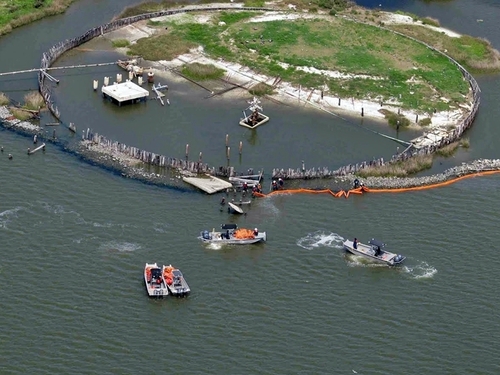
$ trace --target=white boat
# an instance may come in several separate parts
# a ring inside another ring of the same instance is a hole
[[[207,230],[202,231],[199,238],[206,243],[229,244],[252,244],[266,241],[266,232],[262,232],[250,229],[238,228],[236,224],[223,224],[221,227],[221,231],[216,231],[213,229],[211,233]]]
[[[352,240],[346,240],[343,244],[345,250],[355,255],[362,256],[369,259],[379,263],[384,263],[392,266],[401,264],[406,258],[405,256],[393,253],[388,251],[384,249],[386,245],[382,242],[375,239],[371,239],[367,244],[363,244],[358,241],[355,249],[354,245]]]
[[[181,297],[186,296],[190,293],[190,289],[181,271],[171,265],[167,266],[163,266],[162,272],[163,276],[171,295]]]
[[[162,275],[162,269],[155,263],[146,263],[144,270],[144,280],[147,292],[150,297],[159,297],[168,296],[169,292],[167,285]]]
[[[239,207],[235,204],[230,202],[228,202],[228,212],[231,213],[244,214],[244,211]]]
[[[260,112],[263,111],[260,100],[254,96],[253,100],[248,102],[250,105],[243,112],[244,118],[240,120],[239,125],[252,129],[254,129],[263,124],[269,121],[269,117]],[[246,112],[248,109],[251,113],[247,116]]]

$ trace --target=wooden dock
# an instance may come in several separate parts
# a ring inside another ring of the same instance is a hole
[[[216,177],[207,175],[207,177],[183,177],[183,181],[192,185],[209,194],[211,194],[228,189],[232,188],[233,186],[232,184],[226,181]]]

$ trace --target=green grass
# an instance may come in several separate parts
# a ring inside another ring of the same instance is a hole
[[[189,52],[189,49],[197,46],[197,44],[188,42],[176,35],[165,34],[161,35],[158,35],[147,38],[139,39],[136,44],[131,45],[127,54],[134,56],[140,56],[147,60],[153,61],[164,60],[170,60],[181,54]]]
[[[112,41],[112,46],[115,48],[121,48],[128,47],[130,46],[130,42],[128,40],[124,39],[120,39]]]
[[[500,55],[498,51],[492,48],[490,42],[484,39],[464,35],[458,38],[450,37],[444,34],[424,27],[412,25],[390,25],[389,27],[395,30],[416,38],[444,52],[456,60],[472,73],[477,72],[494,72],[500,70]]]
[[[226,72],[222,69],[218,68],[211,64],[191,63],[193,64],[187,64],[183,66],[182,70],[182,74],[194,80],[210,80],[222,78]]]
[[[0,0],[0,35],[8,33],[15,28],[32,22],[47,16],[58,14],[64,12],[73,0]]]
[[[397,101],[402,109],[414,109],[421,113],[431,113],[449,109],[468,100],[469,87],[456,67],[444,56],[416,42],[374,26],[356,23],[340,17],[332,17],[328,19],[309,19],[290,21],[248,22],[248,18],[261,14],[260,12],[239,11],[215,13],[211,22],[200,24],[195,22],[196,13],[191,13],[180,19],[154,23],[150,22],[150,26],[158,28],[160,35],[141,40],[135,45],[130,46],[130,55],[139,55],[148,60],[170,59],[196,46],[203,46],[205,52],[212,58],[238,62],[260,73],[273,77],[280,76],[282,80],[309,89],[327,86],[331,95],[346,98],[355,98],[388,102]],[[296,67],[314,67],[318,69],[344,72],[348,74],[373,76],[378,79],[354,78],[330,78],[326,75],[314,74]],[[485,55],[484,43],[477,43],[473,37],[467,40],[473,56]],[[298,2],[304,6],[311,7],[308,3]],[[217,24],[225,21],[223,27]]]

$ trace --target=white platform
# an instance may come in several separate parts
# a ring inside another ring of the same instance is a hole
[[[208,176],[203,178],[197,177],[183,177],[183,181],[192,185],[204,191],[209,194],[211,194],[228,189],[233,187],[231,183],[228,182],[213,176]]]
[[[130,81],[120,83],[102,87],[102,93],[107,96],[115,100],[120,104],[124,102],[132,101],[145,98],[149,96],[149,92],[138,85]]]

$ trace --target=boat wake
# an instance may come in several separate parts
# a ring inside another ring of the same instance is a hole
[[[153,226],[153,230],[156,232],[163,233],[167,233],[169,232],[170,224],[160,223],[154,223]]]
[[[23,207],[14,207],[16,208],[9,209],[2,212],[0,212],[0,229],[3,229],[19,233],[23,233],[23,232],[10,229],[8,225],[12,220],[18,218],[18,212],[24,209]]]
[[[318,248],[325,247],[339,249],[343,249],[343,244],[344,238],[339,235],[335,233],[328,233],[321,231],[316,231],[305,236],[297,240],[297,245],[303,248],[308,250],[312,250]]]
[[[382,267],[387,269],[388,265],[383,263],[377,263],[370,260],[362,256],[355,255],[347,252],[346,251],[344,255],[348,266],[353,267],[360,267],[377,268]]]
[[[438,270],[425,262],[423,261],[418,264],[413,266],[408,266],[406,265],[401,268],[411,277],[415,279],[432,279],[437,272],[437,271]]]
[[[208,250],[218,251],[222,249],[223,247],[223,245],[219,243],[215,243],[211,242],[206,244],[205,248]]]
[[[141,249],[141,246],[138,244],[126,242],[110,241],[100,245],[98,249],[103,250],[115,252],[132,252]]]

